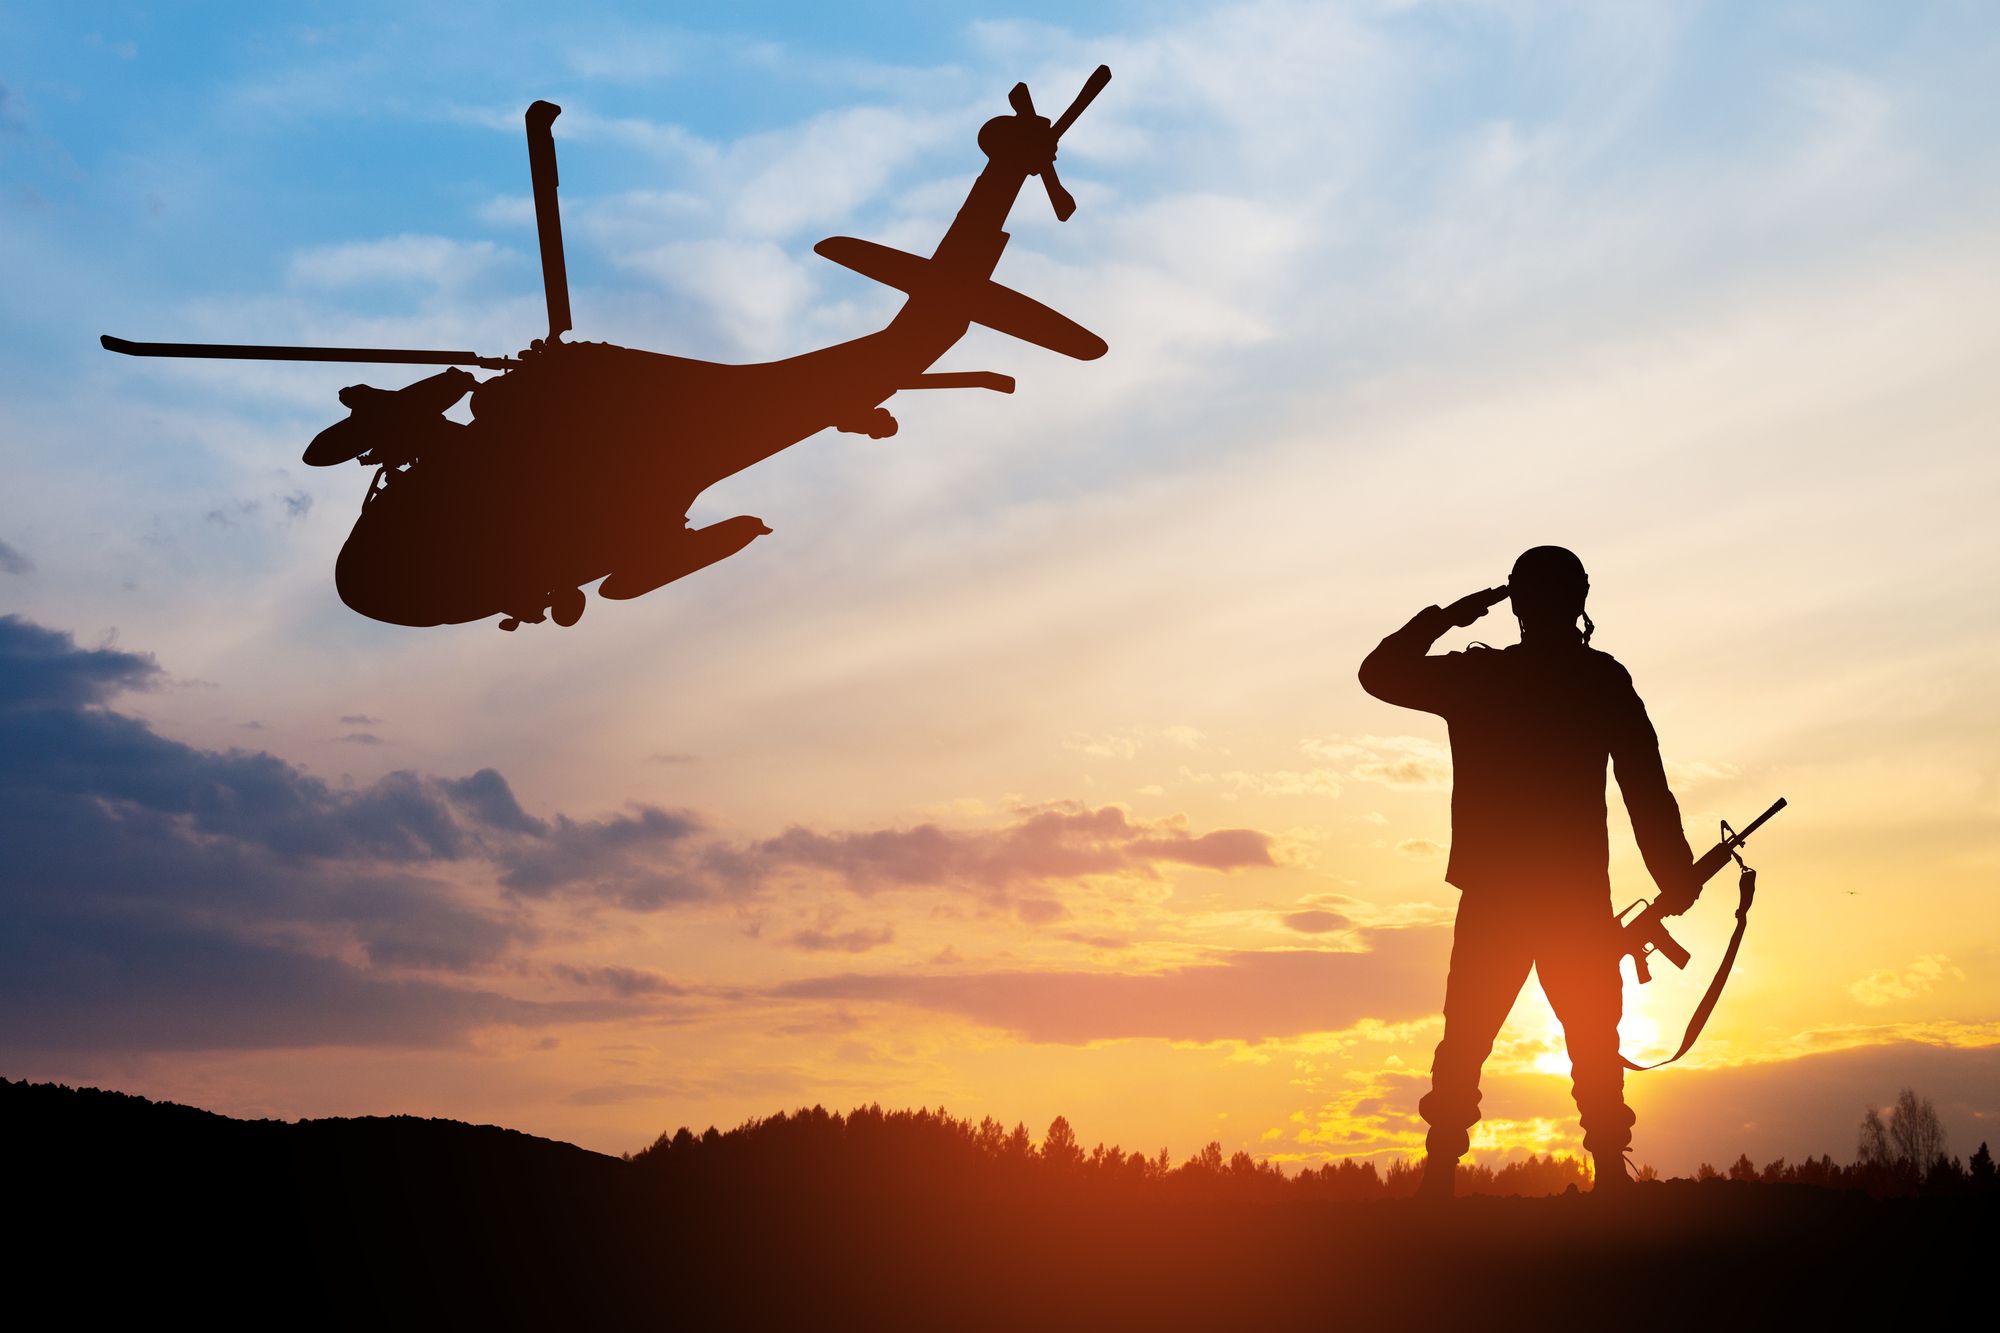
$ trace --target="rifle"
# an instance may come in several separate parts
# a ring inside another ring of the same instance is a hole
[[[1711,982],[1690,1019],[1679,1048],[1667,1059],[1642,1067],[1621,1054],[1619,1059],[1626,1069],[1645,1070],[1673,1063],[1685,1055],[1701,1032],[1726,983],[1747,927],[1747,915],[1754,898],[1757,871],[1745,864],[1738,850],[1751,834],[1787,805],[1782,797],[1739,832],[1723,820],[1720,840],[1693,864],[1694,894],[1684,902],[1670,900],[1664,892],[1628,922],[1626,918],[1645,901],[1636,901],[1619,914],[1621,953],[1631,953],[1639,983],[1651,981],[1648,958],[1655,951],[1683,969],[1691,956],[1665,929],[1664,918],[1686,911],[1699,897],[1702,888],[1729,860],[1735,860],[1741,870],[1735,928]]]
[[[1649,955],[1657,953],[1684,970],[1692,955],[1666,931],[1665,918],[1685,912],[1699,897],[1702,887],[1732,859],[1743,869],[1745,899],[1754,894],[1755,872],[1743,862],[1738,849],[1759,828],[1788,804],[1782,797],[1739,832],[1722,820],[1720,840],[1692,864],[1695,894],[1684,903],[1670,902],[1665,892],[1648,904],[1640,898],[1619,913],[1622,951],[1633,956],[1638,982],[1650,983]],[[1644,909],[1627,922],[1627,917],[1643,905]]]

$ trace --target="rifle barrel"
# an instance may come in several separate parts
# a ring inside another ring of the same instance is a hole
[[[1755,831],[1787,805],[1787,798],[1780,798],[1749,824],[1737,832],[1734,839],[1735,844],[1739,845],[1746,841]]]

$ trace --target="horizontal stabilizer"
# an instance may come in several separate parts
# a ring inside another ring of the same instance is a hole
[[[1090,360],[1102,356],[1108,348],[1101,338],[1044,304],[982,276],[957,273],[930,259],[854,237],[831,237],[816,244],[815,252],[834,262],[916,298],[947,302],[957,307],[970,321],[1077,359]]]
[[[814,246],[815,253],[875,281],[913,295],[935,289],[939,284],[932,270],[932,260],[860,238],[837,236],[824,239]]]

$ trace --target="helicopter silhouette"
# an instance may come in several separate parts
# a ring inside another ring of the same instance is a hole
[[[487,357],[469,351],[135,342],[104,335],[106,350],[141,356],[445,365],[451,368],[397,390],[351,385],[338,395],[351,414],[314,437],[302,460],[317,467],[355,461],[377,469],[334,569],[341,601],[364,616],[405,627],[462,624],[499,615],[503,631],[527,622],[577,623],[593,580],[602,599],[633,599],[731,556],[771,529],[747,514],[691,529],[686,512],[704,489],[828,428],[883,439],[898,427],[883,403],[903,390],[965,388],[1013,392],[1013,378],[992,372],[932,372],[928,369],[976,323],[1080,360],[1103,356],[1107,344],[1068,317],[990,278],[1010,237],[1003,226],[1028,176],[1039,176],[1059,221],[1077,207],[1054,169],[1058,140],[1112,78],[1101,65],[1055,122],[1037,114],[1025,82],[1009,91],[1010,114],[988,120],[977,135],[987,161],[932,256],[924,257],[844,235],[822,240],[815,252],[907,296],[888,326],[856,339],[781,360],[750,364],[714,363],[603,343],[562,341],[572,326],[558,202],[553,124],[561,108],[538,100],[525,116],[549,333],[515,357]],[[462,424],[443,415],[470,392],[472,421]],[[465,366],[501,371],[481,382]]]

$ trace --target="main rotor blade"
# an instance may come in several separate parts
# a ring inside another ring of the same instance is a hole
[[[470,351],[219,344],[136,342],[104,334],[99,341],[106,350],[132,356],[192,358],[451,365],[473,365],[490,369],[508,369],[521,364],[516,358],[486,357]]]
[[[551,125],[562,108],[540,99],[532,104],[525,115],[534,202],[551,342],[572,326],[557,190],[559,182]]]
[[[1111,80],[1111,72],[1107,65],[1100,65],[1092,73],[1072,104],[1051,127],[1054,137],[1059,138],[1088,106]]]

